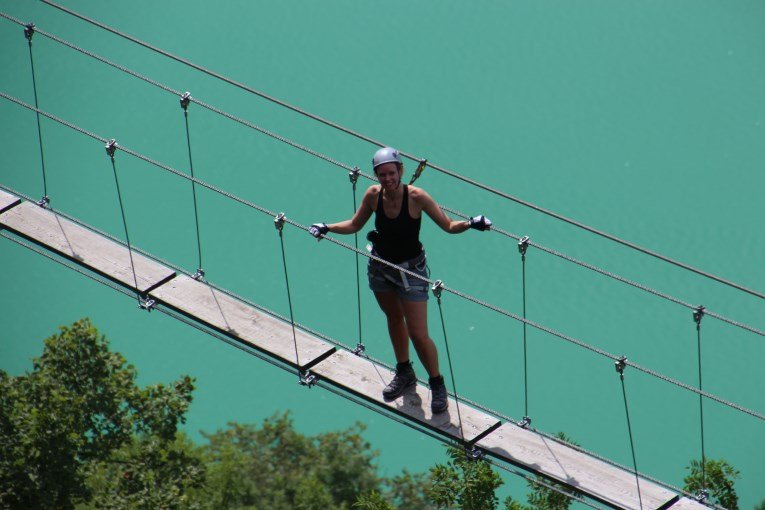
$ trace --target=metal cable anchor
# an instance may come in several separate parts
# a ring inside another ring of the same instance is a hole
[[[198,281],[204,279],[205,273],[205,272],[202,268],[198,268],[195,273],[191,276],[191,278]]]
[[[31,45],[32,38],[35,32],[35,24],[33,23],[27,23],[29,24],[25,25],[24,32],[25,37],[30,43]]]
[[[530,240],[529,236],[523,236],[518,242],[518,249],[519,253],[523,256],[525,256],[527,249],[529,245],[529,240]]]
[[[105,145],[105,149],[108,156],[113,160],[118,145],[117,144],[116,139],[110,139]]]
[[[623,377],[624,369],[626,368],[627,364],[627,357],[625,356],[621,356],[615,363],[615,368],[618,373]]]
[[[364,344],[359,342],[356,346],[352,353],[358,356],[359,356],[363,353],[364,353],[366,348]]]
[[[191,97],[190,92],[187,91],[181,95],[180,100],[180,105],[184,111],[185,113],[187,110],[189,105],[192,98]]]
[[[354,166],[352,170],[350,170],[348,174],[350,182],[355,186],[358,180],[360,173],[360,169],[358,166]]]
[[[283,230],[283,228],[285,221],[286,216],[285,213],[281,212],[274,218],[274,225],[275,227],[279,232],[281,234]]]
[[[705,313],[705,307],[702,305],[698,305],[693,311],[693,319],[697,326],[698,327],[700,327],[701,321]]]
[[[139,302],[138,307],[149,312],[156,306],[156,300],[152,299],[147,296],[139,296]]]
[[[310,372],[310,369],[305,371],[300,371],[300,376],[298,383],[303,386],[310,388],[317,383],[318,379],[316,375]]]
[[[420,176],[426,167],[427,165],[427,159],[424,158],[419,160],[419,164],[412,177],[410,180],[409,185],[413,184]]]
[[[518,422],[517,423],[518,426],[522,428],[526,428],[531,424],[532,420],[529,416],[524,416],[523,419]]]
[[[443,282],[440,280],[436,280],[431,289],[438,300],[440,300],[441,295],[444,287]]]

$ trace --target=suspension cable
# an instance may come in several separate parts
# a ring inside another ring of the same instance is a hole
[[[701,451],[701,456],[702,478],[701,489],[699,493],[699,499],[703,501],[707,499],[708,493],[706,486],[706,466],[704,425],[703,402],[703,396],[699,394],[700,429]],[[701,392],[702,389],[702,367],[701,344],[701,324],[705,311],[704,306],[698,306],[693,313],[693,318],[696,325],[697,337],[698,378],[698,387]]]
[[[36,111],[36,116],[40,156],[43,184],[43,197],[38,201],[38,205],[45,207],[49,202],[49,198],[47,188],[47,181],[44,156],[43,143],[41,132],[40,113]],[[24,29],[24,35],[28,42],[29,56],[34,96],[35,108],[39,110],[38,96],[36,82],[36,77],[33,57],[32,42],[33,36],[35,32],[35,25],[29,22]]]
[[[470,178],[464,176],[411,154],[399,150],[402,156],[427,166],[439,172],[496,195],[609,240],[712,280],[765,300],[764,294],[663,255],[580,222],[516,197]],[[307,117],[340,131],[382,148],[383,143],[314,114],[239,82],[164,50],[49,0],[40,0],[44,3],[107,31],[189,67]]]
[[[359,256],[358,245],[358,233],[354,232],[355,263],[356,277],[357,303],[358,325],[358,338],[356,347],[353,352],[358,355],[365,351],[366,348],[362,339],[362,325],[361,304],[360,281]],[[353,208],[352,214],[355,214],[357,207],[356,191],[358,178],[360,173],[359,167],[354,167],[348,174],[352,186]]]
[[[520,322],[601,355],[615,361],[618,357],[601,349],[537,323],[529,320],[455,289],[443,286],[443,290]],[[275,213],[266,208],[221,189],[154,160],[142,154],[120,145],[117,149],[180,177],[194,182],[229,199],[273,217]],[[765,421],[765,415],[756,412],[681,382],[639,365],[630,363],[635,369],[695,393],[702,395],[707,398]],[[323,238],[337,245],[356,252],[414,278],[431,285],[435,282],[418,274],[406,268],[399,266],[372,254],[365,253],[335,238],[323,236]],[[39,110],[41,114],[68,127],[99,141],[107,140],[75,125]],[[307,232],[309,227],[285,217],[284,222]],[[1,96],[29,109],[35,108],[4,93],[0,92]]]
[[[434,294],[437,299],[438,306],[447,356],[449,367],[450,375],[454,392],[456,406],[461,439],[464,445],[465,439],[459,404],[459,399],[456,387],[456,380],[454,376],[453,367],[451,359],[448,341],[442,307],[441,294],[444,287],[442,281],[438,280],[431,287]]]
[[[279,141],[346,170],[353,171],[352,167],[321,153],[224,111],[195,98],[190,99],[204,108]],[[690,309],[695,307],[691,304],[622,277],[538,244],[531,244],[543,251],[627,284]],[[55,36],[35,28],[36,32],[57,42],[159,88],[175,95],[180,95],[180,92],[165,85]],[[707,310],[707,315],[732,325],[764,337],[765,332],[739,322],[727,318]],[[492,230],[501,234],[518,240],[519,237],[494,226]],[[0,12],[0,16],[25,27],[23,22]],[[419,176],[428,160],[419,160],[419,164],[415,175]],[[443,210],[456,214],[464,218],[470,217],[444,206],[440,206]],[[372,181],[377,181],[374,177],[364,173],[359,174]]]
[[[299,382],[302,383],[303,379],[300,366],[298,348],[297,344],[295,324],[290,289],[283,236],[283,228],[286,217],[284,213],[279,213],[274,220],[274,225],[278,233],[280,241],[282,259],[285,279],[285,283],[288,301],[290,322],[291,326],[296,357],[295,360],[297,373]]]
[[[120,209],[127,245],[133,278],[136,291],[136,298],[140,308],[141,305],[141,297],[136,274],[132,251],[125,214],[116,168],[115,157],[115,153],[117,146],[116,140],[112,139],[105,144],[106,152],[110,159],[113,171]]]
[[[622,355],[615,363],[616,370],[620,378],[628,429],[635,477],[639,501],[641,510],[643,509],[642,499],[639,480],[635,451],[632,431],[624,379],[624,370],[627,365],[627,358]]]
[[[204,277],[204,273],[202,261],[202,254],[200,234],[196,189],[196,183],[192,180],[192,190],[196,230],[196,234],[198,249],[198,269],[192,278],[196,279]],[[185,92],[180,99],[180,104],[184,114],[186,135],[188,151],[190,174],[194,178],[194,172],[190,136],[188,113],[188,107],[191,100],[191,96],[189,92]]]
[[[522,323],[523,331],[523,358],[524,380],[524,416],[520,424],[525,427],[530,424],[531,421],[528,409],[528,378],[527,355],[527,323],[524,321],[527,319],[526,298],[526,253],[529,242],[529,236],[524,236],[518,243],[518,250],[521,255],[522,267],[522,298],[523,316],[524,322]]]

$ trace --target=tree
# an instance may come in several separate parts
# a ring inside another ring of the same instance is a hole
[[[439,464],[430,469],[432,479],[431,486],[427,492],[428,498],[440,508],[458,508],[462,510],[492,510],[497,507],[498,501],[494,491],[503,484],[499,475],[492,470],[488,462],[471,458],[465,451],[454,447],[448,447],[448,454],[451,460],[445,465]]]
[[[141,389],[135,385],[136,371],[120,354],[109,351],[107,341],[86,318],[61,328],[59,333],[46,339],[42,356],[33,360],[33,371],[15,378],[0,370],[0,473],[0,506],[19,508],[72,508],[78,503],[90,501],[97,486],[87,484],[87,477],[109,462],[121,462],[113,457],[118,452],[146,453],[157,451],[174,442],[177,425],[183,422],[193,389],[193,380],[185,376],[170,386],[156,385]],[[154,487],[162,486],[178,473],[155,473]],[[140,469],[148,474],[153,466],[144,464]]]
[[[204,506],[211,508],[268,508],[275,510],[299,508],[310,509],[350,509],[359,496],[379,489],[381,480],[377,475],[373,461],[377,454],[361,437],[364,427],[360,423],[344,431],[305,436],[297,432],[288,412],[265,420],[261,427],[229,423],[228,428],[212,434],[204,434],[209,443],[203,449],[208,468],[208,482],[203,495]]]
[[[684,478],[684,490],[692,494],[698,494],[704,487],[708,491],[712,501],[730,510],[739,510],[738,499],[734,486],[734,482],[739,476],[739,471],[735,470],[728,462],[723,459],[718,460],[706,459],[704,474],[702,470],[702,463],[694,458],[686,469],[690,469],[690,474]],[[702,484],[702,478],[705,478],[706,483]]]

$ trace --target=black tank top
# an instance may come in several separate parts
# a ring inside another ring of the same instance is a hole
[[[382,190],[378,193],[378,198],[375,221],[375,227],[379,234],[379,239],[374,243],[375,250],[380,257],[393,263],[399,263],[419,256],[422,251],[422,245],[419,240],[419,233],[421,222],[421,217],[416,219],[412,218],[409,213],[408,200],[408,186],[404,184],[401,210],[397,217],[393,219],[387,217],[384,212]]]

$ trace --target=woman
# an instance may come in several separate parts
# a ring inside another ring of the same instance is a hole
[[[311,226],[310,233],[319,240],[325,233],[352,234],[362,229],[375,212],[375,229],[367,237],[373,244],[373,255],[427,278],[429,274],[424,251],[418,237],[423,211],[443,230],[452,234],[464,232],[470,228],[488,231],[492,222],[483,216],[476,216],[467,221],[453,221],[445,214],[427,192],[415,186],[402,185],[403,164],[398,151],[388,146],[377,151],[373,158],[373,170],[380,184],[368,187],[357,211],[351,219],[332,224],[318,223]],[[447,392],[439,367],[436,347],[428,332],[427,319],[428,286],[426,282],[374,260],[370,260],[368,266],[369,285],[387,319],[388,329],[397,362],[395,376],[382,393],[387,401],[400,397],[408,387],[416,384],[416,377],[410,360],[409,347],[410,338],[420,360],[428,373],[431,392],[431,408],[433,413],[444,412],[448,406]]]

